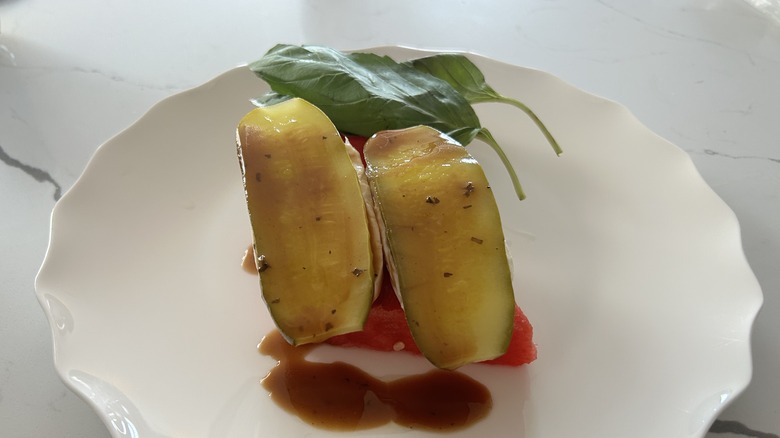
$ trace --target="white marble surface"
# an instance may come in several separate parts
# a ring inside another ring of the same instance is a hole
[[[549,71],[578,87],[624,104],[653,130],[687,151],[708,183],[732,207],[741,222],[745,253],[764,291],[765,303],[754,328],[754,380],[745,392],[719,416],[708,437],[778,437],[780,433],[780,301],[780,72],[780,22],[739,0],[675,0],[660,2],[601,0],[456,1],[419,1],[367,2],[360,0],[319,0],[191,2],[182,1],[0,0],[0,331],[0,434],[4,437],[104,437],[110,434],[90,408],[62,384],[53,368],[49,328],[34,294],[33,282],[47,247],[49,214],[57,198],[74,183],[97,147],[164,97],[206,81],[222,71],[257,58],[276,42],[322,44],[344,49],[389,45],[470,50],[496,59]]]

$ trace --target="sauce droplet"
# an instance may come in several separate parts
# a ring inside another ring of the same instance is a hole
[[[362,430],[381,426],[392,421],[409,428],[426,430],[449,431],[465,428],[486,417],[492,406],[492,397],[485,386],[464,374],[455,371],[435,370],[390,381],[381,380],[352,365],[341,362],[323,363],[307,361],[305,356],[318,345],[290,346],[277,330],[263,338],[259,348],[262,353],[277,359],[278,363],[261,382],[276,404],[315,427],[333,430]]]

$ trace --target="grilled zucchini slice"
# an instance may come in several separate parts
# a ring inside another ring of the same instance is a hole
[[[420,126],[401,130],[380,132],[367,141],[364,150],[368,177],[384,237],[385,257],[395,289],[403,306],[414,340],[427,359],[439,368],[453,369],[468,363],[496,358],[506,351],[511,337],[515,302],[501,221],[495,199],[481,166],[461,145],[433,128]]]
[[[372,252],[366,206],[356,172],[340,134],[325,114],[307,101],[295,98],[270,106],[254,109],[241,120],[237,129],[238,153],[253,234],[254,251],[263,296],[272,317],[283,336],[293,345],[320,342],[335,335],[362,330],[374,295],[374,283],[378,274],[374,257],[382,257]]]

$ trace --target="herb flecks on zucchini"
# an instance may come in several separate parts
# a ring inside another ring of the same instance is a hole
[[[362,330],[373,299],[376,274],[372,251],[365,205],[357,175],[338,131],[322,111],[302,99],[292,99],[275,105],[256,109],[250,112],[240,121],[237,131],[238,152],[254,240],[254,249],[263,297],[277,326],[286,339],[294,345],[318,342],[339,334]]]
[[[471,105],[482,102],[506,103],[521,109],[534,121],[558,154],[562,152],[556,141],[533,111],[520,101],[499,95],[486,82],[481,72],[467,57],[457,54],[436,55],[400,64],[389,57],[368,53],[343,53],[327,47],[286,45],[281,44],[272,48],[260,59],[250,65],[251,70],[270,85],[272,92],[253,101],[259,106],[271,104],[293,97],[303,98],[322,109],[340,131],[369,137],[380,131],[407,128],[420,125],[430,126],[448,135],[464,146],[476,139],[482,140],[494,149],[506,167],[519,200],[525,197],[513,166],[501,147],[488,130],[480,124],[479,119]]]
[[[515,301],[499,212],[492,191],[481,167],[459,143],[429,127],[416,127],[403,130],[379,132],[367,142],[364,149],[369,181],[384,233],[386,259],[396,291],[402,304],[415,342],[425,356],[439,368],[453,369],[468,363],[496,358],[506,351],[512,332]]]

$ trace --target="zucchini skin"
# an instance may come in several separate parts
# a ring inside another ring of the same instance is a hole
[[[386,260],[394,287],[402,305],[415,342],[427,359],[439,368],[454,369],[469,363],[492,359],[505,353],[511,338],[515,305],[514,293],[499,212],[487,179],[479,163],[458,143],[433,128],[421,127],[381,132],[369,139],[364,148],[368,177],[383,233]]]
[[[341,136],[326,115],[313,105],[301,99],[292,99],[271,106],[256,108],[243,117],[237,128],[237,149],[253,235],[253,245],[263,298],[275,323],[286,340],[293,345],[321,342],[335,335],[362,330],[374,297],[374,284],[377,274],[373,255],[365,204],[356,172]]]

